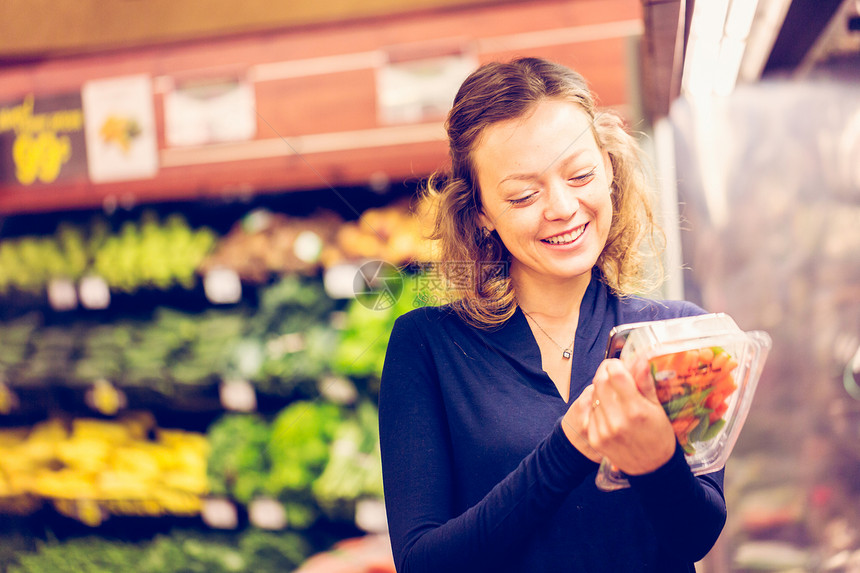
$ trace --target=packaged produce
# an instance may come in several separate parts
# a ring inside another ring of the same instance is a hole
[[[607,357],[619,357],[631,371],[645,370],[645,374],[652,377],[658,398],[671,422],[677,438],[695,475],[717,471],[724,466],[747,416],[761,372],[771,345],[771,338],[763,331],[743,332],[727,314],[719,313],[619,326],[614,330],[607,349]],[[595,481],[601,490],[610,491],[630,486],[624,474],[612,465],[610,460],[603,459]]]

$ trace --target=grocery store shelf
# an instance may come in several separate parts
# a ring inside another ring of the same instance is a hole
[[[236,161],[241,161],[298,155],[307,155],[361,149],[395,146],[418,143],[445,141],[444,126],[440,123],[397,126],[333,133],[301,135],[260,139],[244,143],[210,145],[198,147],[165,149],[160,152],[160,164],[165,168]]]

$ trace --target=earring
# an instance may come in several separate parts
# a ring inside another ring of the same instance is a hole
[[[482,241],[485,241],[489,239],[491,235],[491,231],[486,227],[482,227],[481,230],[481,235]]]

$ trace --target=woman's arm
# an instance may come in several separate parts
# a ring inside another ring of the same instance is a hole
[[[722,490],[723,471],[693,477],[682,447],[678,444],[673,456],[665,465],[653,472],[628,478],[654,528],[660,544],[668,551],[689,562],[699,561],[708,553],[718,539],[726,520],[726,506]]]
[[[380,434],[386,507],[396,567],[400,573],[476,571],[498,567],[539,522],[557,508],[572,489],[597,467],[578,451],[566,437],[559,420],[552,432],[503,480],[476,505],[457,515],[454,508],[457,485],[452,478],[452,441],[457,439],[449,433],[444,402],[431,354],[413,313],[400,318],[393,329],[387,352],[380,392]]]
[[[722,472],[694,477],[657,396],[652,378],[643,364],[635,378],[619,360],[605,360],[595,373],[593,394],[596,405],[586,423],[589,442],[626,473],[655,531],[659,543],[673,554],[689,562],[697,561],[704,557],[718,538],[726,519],[726,507],[722,492]]]

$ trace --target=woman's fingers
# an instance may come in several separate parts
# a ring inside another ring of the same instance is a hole
[[[638,358],[634,364],[631,373],[639,391],[644,397],[655,404],[659,404],[659,400],[657,396],[654,380],[651,374],[648,361],[643,358]]]
[[[656,399],[656,393],[652,386],[643,385],[644,393],[653,394],[653,399],[643,394],[638,383],[624,365],[619,360],[605,360],[600,366],[594,378],[592,408],[589,418],[587,439],[594,448],[600,451],[626,473],[643,473],[657,468],[669,458],[674,448],[674,436],[668,419]]]
[[[598,452],[588,440],[587,436],[591,413],[591,405],[594,399],[593,395],[594,387],[590,384],[580,395],[569,408],[562,421],[565,434],[573,445],[584,455],[594,462],[600,462],[603,456]]]

